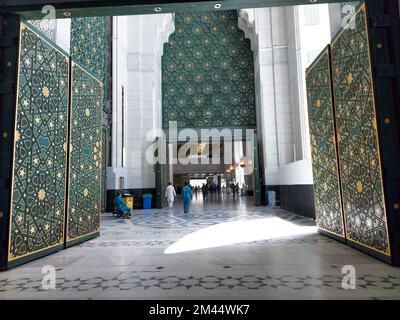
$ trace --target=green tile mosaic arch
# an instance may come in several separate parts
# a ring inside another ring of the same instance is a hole
[[[335,39],[332,45],[332,61],[333,85],[338,133],[338,143],[342,190],[347,239],[357,244],[390,257],[390,248],[388,236],[384,194],[382,178],[374,97],[374,88],[372,80],[367,25],[365,5],[362,5],[355,16],[355,29],[349,28],[342,31]]]
[[[98,233],[100,228],[100,217],[102,205],[102,196],[101,198],[102,186],[101,182],[102,176],[102,113],[103,85],[100,81],[90,74],[77,64],[73,62],[72,67],[71,94],[70,162],[69,173],[68,203],[67,222],[67,244],[72,241],[77,241]]]
[[[254,81],[254,62],[249,40],[245,38],[244,33],[238,29],[238,18],[237,11],[230,11],[187,13],[175,13],[175,32],[170,37],[169,41],[164,47],[164,55],[162,59],[162,73],[163,127],[168,129],[169,121],[176,121],[179,128],[189,127],[193,128],[212,127],[256,127]]]
[[[331,88],[330,53],[329,47],[327,47],[320,56],[307,70],[306,75],[310,131],[313,166],[315,209],[317,223],[318,227],[341,238],[345,237],[339,178],[339,172],[337,155],[334,117],[333,100]]]
[[[19,63],[14,155],[12,206],[10,221],[9,249],[8,258],[9,263],[14,263],[23,259],[30,259],[33,255],[43,254],[48,250],[63,244],[64,240],[64,221],[67,145],[68,100],[69,96],[68,84],[69,70],[69,58],[47,40],[35,31],[28,24],[20,23],[20,54]]]

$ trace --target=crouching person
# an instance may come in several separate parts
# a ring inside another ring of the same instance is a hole
[[[114,199],[114,203],[117,209],[119,217],[122,218],[130,218],[131,216],[131,209],[127,206],[122,197],[122,193],[118,193],[115,197]]]

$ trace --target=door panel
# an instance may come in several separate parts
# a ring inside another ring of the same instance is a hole
[[[345,237],[341,193],[335,130],[335,120],[331,87],[330,50],[328,46],[307,70],[306,75],[309,120],[313,167],[315,210],[317,224],[320,230],[331,233],[343,240]]]
[[[100,219],[102,204],[102,167],[103,163],[102,158],[102,116],[103,84],[96,78],[76,63],[72,61],[71,84],[71,108],[70,131],[70,152],[67,221],[66,245],[69,246],[79,242],[98,235],[100,230]]]
[[[68,56],[28,24],[23,22],[20,25],[20,54],[19,59],[14,151],[11,208],[9,233],[8,266],[13,266],[33,259],[59,249],[64,245],[64,224],[65,190],[67,167],[67,155],[66,150],[68,135],[68,129],[67,125],[69,92],[68,88],[69,66],[69,60]]]

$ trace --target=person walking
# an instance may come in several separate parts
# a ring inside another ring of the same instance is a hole
[[[176,194],[175,188],[173,186],[171,182],[169,182],[169,184],[167,188],[166,189],[165,196],[167,200],[168,204],[168,209],[170,210],[172,209],[174,200],[175,200]]]
[[[190,205],[192,198],[192,191],[189,185],[188,186],[188,182],[185,182],[184,186],[182,189],[182,193],[183,205],[184,213],[188,213],[189,211]]]
[[[204,202],[207,198],[208,193],[208,189],[206,184],[203,184],[202,189],[203,200]]]
[[[230,187],[231,187],[233,198],[236,198],[236,188],[234,184],[232,183]]]

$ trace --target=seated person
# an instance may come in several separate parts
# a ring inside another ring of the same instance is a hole
[[[131,210],[126,204],[122,198],[122,193],[118,193],[115,197],[114,199],[114,203],[116,207],[120,218],[124,218],[131,217]]]

